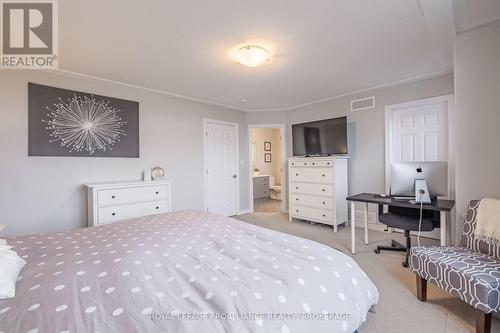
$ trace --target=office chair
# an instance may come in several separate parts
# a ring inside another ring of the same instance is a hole
[[[379,221],[389,227],[404,230],[404,235],[406,239],[406,246],[394,240],[391,240],[391,246],[379,246],[373,251],[378,254],[379,254],[381,250],[406,252],[406,256],[405,261],[401,264],[405,267],[408,267],[408,261],[410,253],[411,243],[410,231],[419,231],[420,208],[415,208],[397,207],[389,206],[387,213],[383,213],[379,209]],[[424,210],[422,214],[421,232],[432,231],[435,227],[439,227],[439,221],[440,217],[439,212]]]

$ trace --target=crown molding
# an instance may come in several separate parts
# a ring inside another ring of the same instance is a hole
[[[445,70],[417,76],[384,84],[371,87],[359,90],[349,92],[334,96],[316,100],[288,107],[280,108],[258,109],[249,110],[249,109],[244,111],[251,112],[281,111],[286,111],[295,109],[307,106],[321,103],[329,101],[348,96],[371,91],[379,89],[393,87],[420,81],[437,77],[453,73],[453,70]]]
[[[246,110],[237,108],[227,105],[197,98],[184,95],[177,94],[165,91],[133,84],[104,78],[61,69],[45,69],[41,71],[54,73],[55,72],[58,74],[69,77],[74,77],[100,81],[107,83],[114,84],[122,86],[146,91],[175,98],[185,100],[202,104],[220,107],[231,110],[235,111],[246,112]]]
[[[379,89],[392,87],[419,81],[453,73],[451,70],[439,71],[392,82],[354,91],[320,99],[314,100],[308,102],[286,107],[254,109],[245,109],[210,101],[160,90],[123,82],[66,70],[60,69],[53,69],[49,70],[41,70],[47,72],[56,73],[64,76],[89,79],[122,86],[146,91],[162,95],[207,105],[219,107],[240,112],[261,112],[284,111],[292,110],[311,105],[317,104],[352,95]]]

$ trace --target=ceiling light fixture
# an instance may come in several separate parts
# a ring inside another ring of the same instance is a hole
[[[255,67],[263,64],[269,60],[271,56],[270,52],[264,48],[256,45],[247,45],[238,49],[235,55],[235,59],[241,64],[248,67]]]

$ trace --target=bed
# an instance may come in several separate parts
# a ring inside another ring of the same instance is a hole
[[[355,332],[367,318],[367,314],[378,302],[379,294],[374,284],[352,259],[339,251],[315,242],[210,213],[190,210],[139,218],[101,226],[56,233],[10,238],[6,241],[28,262],[21,272],[14,299],[0,300],[0,332],[102,332],[293,332]]]

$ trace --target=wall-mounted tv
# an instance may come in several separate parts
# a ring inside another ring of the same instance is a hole
[[[339,117],[336,118],[292,125],[293,155],[296,156],[328,155],[339,154],[348,154],[347,143],[347,117]]]

